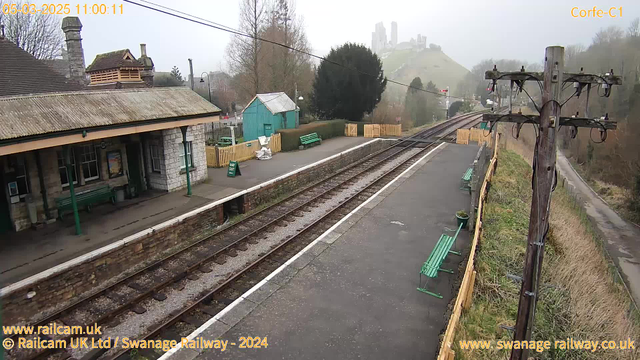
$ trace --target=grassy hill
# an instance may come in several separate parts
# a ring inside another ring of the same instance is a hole
[[[410,84],[414,77],[419,76],[425,86],[430,80],[440,89],[445,88],[449,85],[452,95],[456,95],[456,87],[458,84],[469,71],[461,65],[456,62],[441,51],[426,49],[419,52],[411,50],[399,50],[388,53],[382,55],[383,69],[386,76],[390,79]],[[396,85],[388,84],[387,89],[394,92],[398,91],[404,94],[407,89]]]

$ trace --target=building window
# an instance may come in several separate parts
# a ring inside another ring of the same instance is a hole
[[[150,145],[151,165],[153,173],[154,172],[160,173],[161,171],[162,153],[162,149],[160,146],[156,145]],[[184,162],[184,158],[182,158],[183,164]],[[182,153],[184,153],[184,149],[183,148]]]
[[[193,167],[192,144],[192,142],[187,142],[187,156],[190,169],[192,167]],[[184,144],[182,143],[181,142],[180,147],[181,151],[180,152],[181,169],[185,169],[186,168],[185,163]]]
[[[57,158],[58,164],[61,183],[63,188],[69,186],[68,176],[67,175],[67,171],[64,160],[62,151],[57,151]],[[71,163],[73,171],[72,170],[73,183],[77,185],[77,173],[76,166],[75,153],[71,150]]]
[[[30,193],[30,188],[28,178],[26,162],[22,159],[14,158],[12,166],[15,170],[13,182],[9,182],[9,191],[11,196],[19,195],[22,200],[26,195]]]
[[[99,178],[99,172],[98,167],[97,154],[94,145],[85,145],[80,147],[80,151],[81,165],[83,174],[85,181],[95,180]]]

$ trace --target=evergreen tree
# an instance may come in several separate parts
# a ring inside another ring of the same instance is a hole
[[[355,121],[360,121],[365,113],[371,113],[380,100],[387,84],[387,80],[383,73],[381,60],[365,46],[351,43],[347,43],[336,49],[332,49],[327,58],[320,63],[315,79],[311,100],[313,108],[319,117],[328,119],[339,118]],[[336,65],[338,63],[345,66]]]
[[[427,109],[427,101],[426,94],[423,90],[423,85],[421,80],[419,77],[415,77],[410,84],[405,97],[405,114],[412,120],[414,125],[417,126],[423,125],[431,121],[431,118],[428,118]]]
[[[182,83],[184,80],[177,66],[173,66],[172,70],[171,70],[170,74],[177,82]]]

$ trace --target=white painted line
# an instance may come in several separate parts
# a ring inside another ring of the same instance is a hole
[[[70,260],[0,289],[0,297],[8,295],[18,290],[62,272],[70,268],[98,257],[105,253],[125,246],[130,243],[135,241],[152,233],[174,225],[179,223],[186,219],[199,214],[223,203],[248,193],[267,186],[275,182],[293,175],[297,173],[316,166],[378,141],[396,141],[396,139],[385,139],[377,138],[372,140],[348,149],[339,153],[323,159],[267,181],[245,190],[242,190],[233,194],[188,212],[146,229],[140,231],[110,244]]]
[[[331,232],[364,206],[375,198],[392,184],[420,163],[433,152],[445,144],[444,141],[426,154],[382,188],[340,220],[308,245],[254,286],[243,294],[237,299],[222,310],[190,334],[187,338],[192,340],[240,303],[274,277],[301,256],[318,242],[331,233]],[[179,343],[161,356],[158,360],[166,360],[181,348],[183,344]]]

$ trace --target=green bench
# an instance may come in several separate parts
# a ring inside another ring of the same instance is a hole
[[[85,207],[89,213],[93,204],[109,201],[113,204],[115,204],[115,194],[113,189],[110,186],[106,185],[79,193],[75,194],[76,201],[78,208]],[[64,213],[73,211],[73,208],[70,196],[56,198],[55,200],[58,211],[58,216],[62,221]]]
[[[300,141],[302,149],[308,145],[311,145],[315,143],[321,144],[322,139],[321,138],[317,133],[313,133],[305,135],[304,135],[300,137]]]
[[[452,270],[441,268],[442,264],[447,255],[450,253],[461,256],[460,252],[452,250],[451,249],[462,227],[461,223],[453,237],[445,234],[442,234],[426,262],[423,265],[419,273],[420,278],[417,290],[441,299],[444,298],[439,294],[428,290],[422,286],[422,276],[424,275],[428,278],[436,278],[439,272],[442,271],[450,273],[454,273]]]
[[[224,147],[231,146],[233,142],[231,137],[229,137],[223,136],[225,137],[220,137],[217,143],[218,146],[220,147]]]
[[[473,168],[469,167],[462,176],[461,180],[462,180],[461,190],[471,190],[470,182],[473,174]]]

